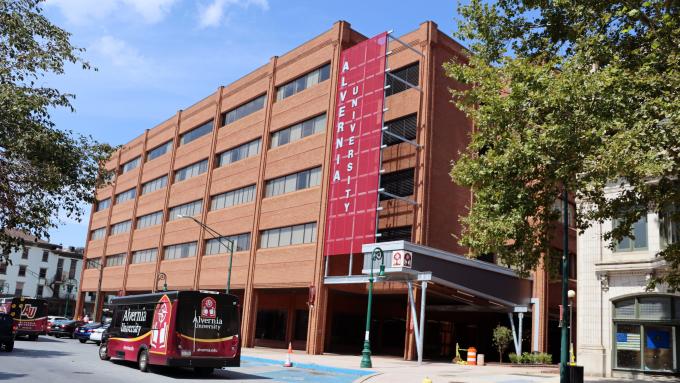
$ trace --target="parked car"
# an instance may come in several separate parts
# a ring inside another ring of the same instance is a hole
[[[92,323],[86,324],[77,328],[74,333],[74,337],[80,341],[80,343],[85,343],[89,340],[92,333],[98,328],[103,327],[101,323],[96,322]]]
[[[68,320],[70,319],[62,316],[48,316],[47,319],[48,336],[52,334],[49,334],[49,331],[52,326],[53,323],[57,321],[63,321]]]
[[[106,335],[106,331],[110,326],[110,322],[104,324],[100,327],[94,330],[91,334],[89,340],[94,342],[95,344],[99,346],[102,342]]]
[[[54,336],[58,338],[65,337],[74,338],[74,333],[77,328],[84,325],[85,323],[81,321],[76,321],[66,319],[68,320],[63,320],[55,321],[50,327],[48,331],[48,335]]]
[[[12,352],[14,345],[14,340],[16,336],[17,327],[15,323],[13,318],[8,314],[0,313],[0,347],[4,347],[5,352]]]

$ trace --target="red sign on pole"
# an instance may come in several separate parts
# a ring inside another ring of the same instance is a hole
[[[325,236],[325,256],[360,253],[363,244],[375,242],[379,175],[385,76],[385,59],[387,44],[387,33],[383,33],[343,51],[340,57],[340,67],[338,75],[335,117],[333,132],[331,168]]]

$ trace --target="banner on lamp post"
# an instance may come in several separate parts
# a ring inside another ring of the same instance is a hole
[[[362,244],[375,242],[380,163],[381,157],[385,72],[385,59],[387,47],[387,33],[385,32],[351,47],[341,52],[339,65],[333,131],[332,152],[326,221],[324,255],[329,256],[333,255],[361,253]]]

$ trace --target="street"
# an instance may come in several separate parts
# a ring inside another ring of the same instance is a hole
[[[216,371],[212,377],[197,379],[191,369],[156,368],[153,372],[141,373],[133,363],[104,361],[100,360],[97,353],[98,348],[94,343],[81,344],[76,340],[41,336],[37,342],[22,340],[16,340],[14,351],[10,353],[0,352],[0,381],[10,381],[14,383],[29,382],[70,383],[76,380],[115,382],[126,383],[133,382],[161,382],[173,379],[185,382],[197,382],[208,379],[217,381],[226,380],[233,382],[308,382],[331,383],[348,383],[354,381],[359,376],[331,371],[325,371],[297,368],[288,368],[260,359],[244,357],[242,361],[242,367]]]

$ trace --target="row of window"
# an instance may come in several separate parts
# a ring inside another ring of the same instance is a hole
[[[316,222],[272,229],[261,231],[260,242],[260,248],[270,248],[312,243],[316,242],[317,232]],[[204,251],[205,255],[212,255],[229,253],[231,244],[235,252],[250,250],[251,233],[243,233],[234,235],[206,240]],[[197,241],[164,246],[164,259],[167,260],[187,258],[196,256],[197,250]],[[132,252],[131,264],[155,262],[158,255],[158,249],[153,248]],[[126,253],[106,256],[106,266],[119,266],[125,263]],[[96,262],[87,262],[86,268],[96,268]]]
[[[273,179],[267,181],[265,187],[265,197],[276,196],[321,185],[321,167],[317,167]],[[381,178],[381,186],[387,193],[406,198],[414,193],[414,168],[384,174]],[[211,198],[211,210],[215,210],[246,203],[253,201],[255,194],[255,185],[250,185],[245,187],[216,195]],[[180,216],[196,216],[202,212],[203,200],[196,200],[169,208],[168,221],[176,220]],[[137,218],[136,228],[140,229],[162,223],[163,217],[162,212],[158,211]],[[132,226],[129,220],[112,225],[110,233],[112,235],[128,232]],[[91,231],[91,240],[102,239],[106,231],[102,228]],[[382,194],[379,199],[387,200],[393,197]]]

